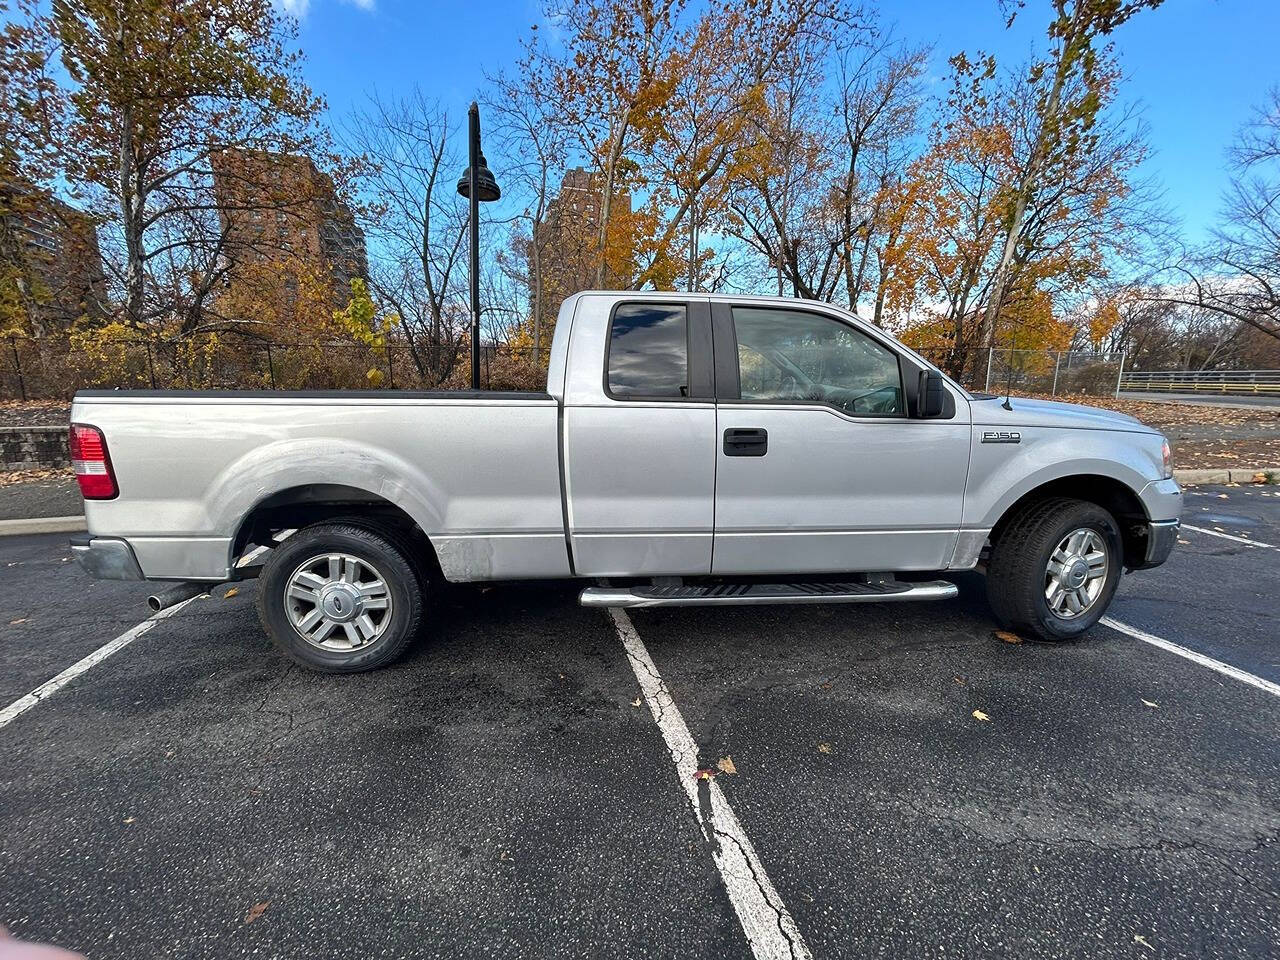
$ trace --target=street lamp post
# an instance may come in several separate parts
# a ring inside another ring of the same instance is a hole
[[[471,343],[471,389],[479,390],[480,350],[479,246],[479,203],[499,200],[501,195],[500,188],[488,167],[481,149],[480,123],[478,105],[474,101],[469,108],[469,149],[468,168],[457,184],[458,193],[469,199]]]

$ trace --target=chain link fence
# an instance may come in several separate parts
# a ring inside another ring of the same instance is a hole
[[[171,342],[149,341],[112,342],[84,349],[64,340],[12,337],[3,342],[0,360],[0,400],[68,400],[78,389],[243,389],[268,390],[363,389],[459,389],[469,386],[470,369],[469,346],[465,343],[415,349],[401,340],[377,347],[347,342],[269,343],[206,336]],[[486,343],[481,349],[480,382],[484,389],[541,389],[545,373],[534,362],[533,351],[515,351],[504,344]]]
[[[976,393],[1003,393],[1007,389],[1016,393],[1055,396],[1115,396],[1124,370],[1124,354],[1079,350],[1004,349],[988,348],[975,351],[965,358],[957,358],[951,351],[926,349],[919,352],[954,377],[969,390]]]

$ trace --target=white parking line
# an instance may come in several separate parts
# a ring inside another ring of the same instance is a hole
[[[1167,651],[1275,696],[1280,697],[1280,685],[1185,647],[1123,623],[1109,616],[1101,618],[1099,622],[1104,625],[1134,638]]]
[[[699,795],[697,745],[627,613],[618,607],[608,609],[650,711],[661,732],[676,767],[678,778],[688,797],[695,816],[710,846],[728,895],[756,960],[808,960],[812,956],[795,922],[773,886],[726,798],[714,779],[705,781],[707,794],[705,805]]]
[[[94,651],[46,682],[12,703],[0,711],[0,729],[24,713],[56,692],[76,678],[152,629],[160,621],[176,613],[197,598],[191,598],[178,604],[160,611]]]
[[[1181,529],[1218,537],[1250,546],[1276,550],[1280,550],[1280,547],[1267,543],[1233,535],[1218,531],[1182,523]]]

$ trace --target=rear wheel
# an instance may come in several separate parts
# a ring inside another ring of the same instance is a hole
[[[1112,514],[1093,503],[1057,497],[1029,506],[1010,522],[992,548],[987,570],[988,600],[998,620],[1007,627],[1048,640],[1068,639],[1084,633],[1103,616],[1113,597],[1121,571],[1123,552],[1120,533]]]
[[[260,620],[274,643],[287,657],[314,670],[337,673],[361,672],[384,666],[399,657],[418,633],[423,617],[425,583],[401,540],[369,526],[342,522],[321,524],[297,531],[274,550],[261,572],[257,601]]]

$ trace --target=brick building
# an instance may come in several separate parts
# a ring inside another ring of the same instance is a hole
[[[275,302],[284,314],[291,312],[298,295],[299,274],[305,271],[327,286],[334,307],[344,306],[349,299],[351,278],[369,276],[365,238],[349,205],[339,197],[332,179],[318,169],[309,157],[228,148],[213,157],[214,185],[222,227],[226,234],[224,255],[228,269],[226,300],[247,303]]]
[[[90,216],[42,190],[11,185],[0,186],[0,281],[10,286],[4,296],[20,306],[33,336],[42,337],[66,331],[81,317],[98,318],[106,312],[106,281],[95,223]]]
[[[549,334],[561,301],[576,292],[596,286],[596,271],[599,260],[600,205],[602,189],[600,174],[578,167],[566,171],[558,193],[548,203],[543,218],[534,225],[534,240],[541,252],[543,283],[543,316],[544,346],[549,343]],[[629,286],[634,272],[629,256],[615,256],[606,265],[605,287],[610,288]],[[631,215],[631,198],[629,193],[618,191],[611,204],[611,219],[615,225],[624,225]]]

